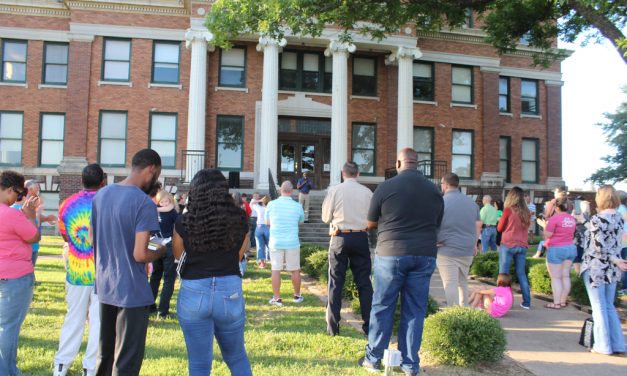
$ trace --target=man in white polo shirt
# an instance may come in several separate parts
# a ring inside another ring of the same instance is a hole
[[[293,302],[298,303],[303,301],[300,291],[301,284],[300,269],[300,260],[299,223],[304,223],[304,212],[302,206],[292,198],[293,186],[290,181],[284,181],[280,188],[280,197],[267,205],[265,216],[266,224],[269,225],[270,231],[269,247],[271,260],[273,298],[268,302],[272,305],[282,306],[282,301],[280,294],[281,279],[280,274],[282,270],[290,271],[294,292]]]

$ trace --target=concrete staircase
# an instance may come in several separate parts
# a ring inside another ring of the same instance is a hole
[[[330,238],[328,234],[329,226],[321,221],[321,211],[322,203],[324,199],[324,195],[320,194],[311,194],[310,199],[309,222],[299,225],[299,235],[301,243],[313,244],[322,246],[323,247],[328,247]],[[297,196],[295,198],[297,201]]]

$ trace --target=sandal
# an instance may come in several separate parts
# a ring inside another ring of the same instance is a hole
[[[565,303],[560,303],[560,305],[563,309],[564,308],[569,306],[569,303],[567,302],[563,302]]]
[[[562,306],[559,304],[549,303],[543,306],[546,308],[551,309],[558,310],[562,309]]]

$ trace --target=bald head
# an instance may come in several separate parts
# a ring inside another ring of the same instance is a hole
[[[483,203],[484,205],[488,205],[491,204],[492,200],[491,196],[489,195],[484,195],[483,198]]]
[[[416,151],[411,148],[404,148],[399,151],[397,158],[397,171],[412,169],[416,169],[417,165],[417,155]]]
[[[293,191],[293,186],[291,182],[287,180],[283,182],[280,187],[280,192],[282,196],[291,196],[291,195]]]

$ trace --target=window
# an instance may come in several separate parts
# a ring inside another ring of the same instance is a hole
[[[288,51],[281,54],[280,63],[279,88],[283,90],[290,90],[316,92],[331,92],[332,82],[332,58],[327,58],[321,53]]]
[[[163,167],[168,168],[175,168],[176,162],[176,140],[177,118],[177,114],[167,113],[151,113],[150,122],[150,148],[158,152],[161,158]]]
[[[21,165],[22,149],[23,113],[19,112],[0,112],[0,165]]]
[[[418,159],[419,162],[424,161],[433,161],[434,139],[434,129],[429,127],[414,127],[413,134],[413,141],[414,149],[416,150]],[[432,171],[431,164],[428,164],[421,169],[424,175],[428,177],[432,177],[433,172]]]
[[[217,118],[217,134],[216,138],[217,142],[216,154],[217,168],[227,170],[241,170],[243,166],[244,123],[244,117],[240,116],[223,116],[219,115]]]
[[[153,83],[173,84],[179,84],[179,70],[180,48],[180,43],[174,42],[154,42],[153,49],[153,57],[152,80]]]
[[[41,118],[40,155],[39,162],[40,166],[58,166],[63,158],[63,149],[65,114],[42,113]]]
[[[228,50],[221,50],[220,63],[219,84],[220,86],[235,87],[245,87],[246,72],[245,68],[246,60],[246,49],[242,47],[234,47]]]
[[[124,166],[126,159],[126,144],[127,122],[127,112],[117,111],[100,111],[100,126],[99,163],[105,166]]]
[[[27,41],[4,40],[2,44],[2,81],[7,82],[25,83],[26,81]]]
[[[68,61],[69,45],[66,43],[54,43],[46,42],[44,46],[44,60],[43,83],[51,85],[67,85],[68,65]]]
[[[510,106],[510,92],[509,85],[510,81],[508,77],[499,77],[499,111],[502,113],[511,113]]]
[[[538,145],[539,141],[536,139],[523,139],[522,142],[522,183],[538,183]]]
[[[473,175],[473,131],[452,131],[452,171],[462,178],[472,179]]]
[[[376,124],[362,124],[354,123],[352,129],[352,159],[359,167],[360,174],[365,175],[374,175],[376,171],[375,169],[376,151]]]
[[[500,137],[499,142],[499,172],[500,176],[504,178],[507,183],[511,181],[510,165],[511,145],[511,141],[510,137]]]
[[[473,104],[473,79],[472,68],[468,67],[464,67],[452,66],[452,102],[458,103]]]
[[[377,94],[376,58],[354,57],[353,62],[352,91],[353,95],[370,96],[376,96]]]
[[[434,100],[434,63],[415,63],[413,65],[413,95],[415,100],[430,101]]]
[[[126,82],[130,80],[130,66],[131,44],[131,40],[109,39],[105,39],[104,43],[103,62],[102,79],[108,81],[117,81]]]
[[[534,80],[521,80],[521,110],[523,114],[529,114],[536,115],[539,113],[538,102],[538,82]]]
[[[468,28],[474,28],[473,10],[471,8],[467,8],[465,11],[466,18],[465,25]]]

